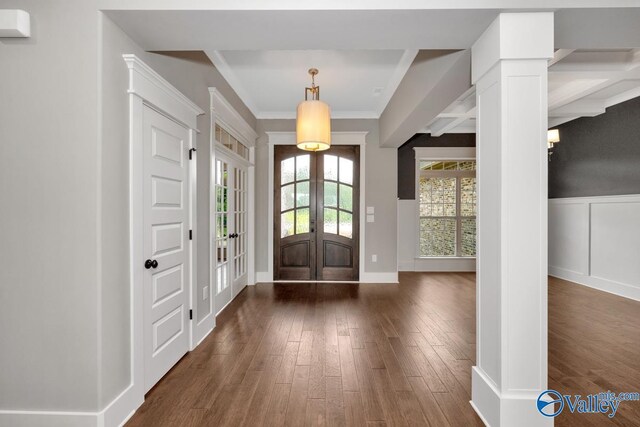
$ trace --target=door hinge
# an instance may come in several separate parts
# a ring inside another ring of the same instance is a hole
[[[192,230],[189,230],[189,240],[192,240],[193,236],[192,234]]]
[[[191,161],[192,157],[192,152],[195,152],[196,150],[196,148],[192,148],[190,149],[189,150],[189,158]]]
[[[191,308],[189,311],[189,319],[192,320],[193,318],[193,311]]]

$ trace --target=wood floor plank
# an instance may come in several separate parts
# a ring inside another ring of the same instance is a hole
[[[326,422],[327,426],[338,427],[343,427],[346,425],[345,412],[342,384],[341,378],[335,377],[327,377],[325,382],[326,388],[325,394],[326,398]]]
[[[297,365],[295,369],[294,376],[291,388],[285,421],[285,426],[299,426],[304,424],[306,416],[306,406],[308,395],[309,367],[308,365]]]
[[[215,330],[193,351],[184,356],[145,397],[145,402],[127,423],[127,427],[263,425],[274,426],[313,424],[343,426],[427,425],[449,427],[483,425],[470,405],[471,368],[475,363],[475,276],[471,273],[400,273],[400,284],[382,286],[378,285],[335,283],[266,283],[248,287],[217,316]],[[565,394],[582,394],[603,391],[635,391],[640,389],[640,303],[550,277],[549,284],[549,386]],[[640,425],[640,407],[633,402],[623,402],[610,425]],[[598,426],[603,418],[564,412],[554,420],[557,427]]]
[[[369,365],[365,351],[360,349],[354,349],[353,351],[355,364],[359,383],[360,395],[366,420],[369,421],[384,420],[384,413],[378,397],[375,384],[372,370]]]
[[[345,418],[347,427],[362,427],[367,425],[364,415],[362,404],[359,392],[344,392],[343,394],[345,410]]]
[[[432,393],[427,387],[423,378],[417,377],[413,377],[408,379],[415,393],[424,415],[429,424],[434,427],[446,427],[450,425]]]
[[[326,406],[325,399],[314,399],[308,398],[307,402],[305,414],[305,419],[304,426],[326,426],[326,421],[325,417],[326,415]]]
[[[387,370],[383,369],[372,370],[377,393],[382,406],[387,424],[393,426],[406,426],[408,425],[402,414],[400,407],[398,404],[396,394],[392,386]]]
[[[352,349],[349,336],[338,336],[339,345],[340,365],[343,388],[344,391],[359,391],[358,380],[353,355],[353,349]]]

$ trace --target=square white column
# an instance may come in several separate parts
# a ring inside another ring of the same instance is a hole
[[[477,363],[472,372],[472,405],[489,426],[498,427],[551,426],[554,420],[539,414],[536,404],[539,394],[547,388],[547,151],[546,144],[547,122],[547,62],[553,55],[553,13],[501,13],[472,47],[472,78],[476,88],[477,113],[478,245],[477,272]]]

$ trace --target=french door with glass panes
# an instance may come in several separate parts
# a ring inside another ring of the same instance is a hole
[[[359,146],[334,146],[323,152],[305,152],[294,146],[276,145],[275,149],[274,180],[274,280],[358,280],[359,274]]]
[[[213,217],[214,221],[212,225],[215,229],[214,238],[214,262],[212,266],[214,270],[215,290],[215,310],[217,315],[247,284],[247,183],[247,168],[221,153],[216,153],[214,165],[214,195],[215,199]]]

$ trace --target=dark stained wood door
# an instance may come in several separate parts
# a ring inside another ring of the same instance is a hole
[[[328,150],[317,153],[317,240],[317,280],[358,280],[359,272],[359,146],[334,146]]]
[[[276,146],[274,172],[274,280],[359,280],[359,146],[335,146],[323,152],[304,152],[293,146]]]
[[[315,230],[316,202],[316,163],[314,153],[302,151],[295,146],[275,146],[274,184],[274,280],[313,280],[316,276],[316,253]]]

